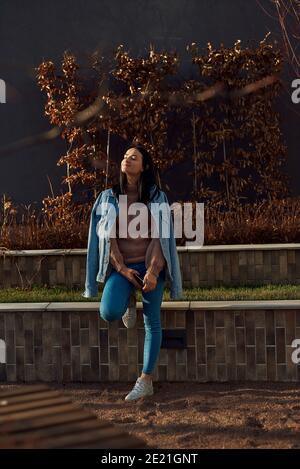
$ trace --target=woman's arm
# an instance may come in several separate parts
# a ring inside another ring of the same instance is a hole
[[[119,249],[118,243],[116,238],[110,238],[110,261],[113,266],[117,272],[120,272],[125,266],[124,259]]]
[[[157,277],[165,265],[166,263],[165,259],[163,255],[161,247],[159,238],[152,238],[152,239],[147,249],[145,257],[145,263],[147,268],[147,272],[153,274]]]
[[[134,277],[134,272],[138,274],[140,273],[134,269],[128,268],[124,262],[124,259],[119,249],[118,243],[116,238],[110,238],[110,261],[113,266],[117,272],[121,274],[129,280],[136,288],[140,289],[139,285]]]

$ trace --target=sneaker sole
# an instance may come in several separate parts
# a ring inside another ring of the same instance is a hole
[[[130,398],[128,399],[126,398],[127,396],[125,398],[124,400],[128,402],[133,401],[137,401],[135,400],[141,399],[146,397],[151,396],[155,393],[153,391],[150,395],[150,393],[145,395],[134,398]]]

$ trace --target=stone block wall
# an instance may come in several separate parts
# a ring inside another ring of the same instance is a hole
[[[139,304],[137,325],[134,329],[126,329],[121,320],[108,323],[99,317],[97,303],[90,304],[86,307],[77,303],[75,307],[52,303],[39,306],[35,304],[35,309],[30,310],[30,305],[9,306],[1,305],[0,316],[0,340],[4,341],[6,348],[6,363],[0,363],[0,380],[12,382],[50,381],[61,382],[134,381],[141,372],[143,363],[144,329],[142,311]],[[226,308],[225,301],[221,308],[216,304],[209,307],[199,306],[199,302],[188,302],[177,308],[174,303],[162,308],[161,320],[163,331],[185,331],[186,343],[178,348],[168,348],[170,344],[166,341],[160,351],[160,355],[154,371],[154,379],[160,381],[196,381],[200,382],[215,381],[300,381],[300,366],[292,362],[291,355],[294,350],[291,346],[293,340],[300,337],[300,304],[290,309],[284,307],[280,309],[233,306]]]
[[[269,245],[261,245],[205,246],[201,248],[189,247],[177,247],[178,252],[184,288],[198,287],[256,285],[288,283],[300,284],[300,244],[280,244]],[[12,251],[0,256],[0,287],[4,288],[20,286],[27,286],[33,283],[37,285],[77,287],[84,289],[86,265],[86,249],[73,249],[71,250],[18,251]],[[165,286],[169,287],[168,280]]]

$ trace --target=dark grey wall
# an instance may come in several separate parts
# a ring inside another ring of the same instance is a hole
[[[112,54],[116,46],[121,43],[135,54],[143,54],[151,41],[157,48],[176,48],[181,55],[183,73],[187,75],[191,73],[192,68],[185,50],[186,45],[193,41],[203,45],[210,41],[217,46],[222,42],[229,47],[238,38],[244,43],[261,40],[270,28],[276,37],[280,37],[279,28],[276,22],[267,17],[258,6],[256,0],[61,0],[0,0],[0,77],[7,82],[7,104],[0,104],[0,146],[40,132],[49,128],[48,120],[43,116],[44,96],[36,84],[34,68],[44,60],[52,60],[59,65],[64,49],[74,52],[83,63],[89,54],[97,49],[103,54]],[[47,174],[52,182],[55,193],[59,194],[61,190],[61,177],[65,170],[56,166],[57,158],[65,151],[64,142],[57,140],[47,144],[39,145],[0,157],[0,196],[4,193],[10,195],[16,203],[38,202],[50,192]],[[284,134],[289,148],[288,171],[291,176],[291,186],[294,193],[299,193],[297,177],[299,169],[297,128],[300,110],[291,100],[289,76],[286,80],[287,91],[281,99],[280,106]],[[188,184],[180,192],[178,186],[178,196],[184,197],[188,190]],[[261,0],[262,5],[269,6],[269,0]],[[180,184],[182,189],[182,171]]]

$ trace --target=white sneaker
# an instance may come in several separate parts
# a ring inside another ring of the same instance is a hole
[[[136,382],[131,392],[125,397],[125,401],[132,401],[138,399],[142,397],[153,395],[153,385],[152,381],[148,382],[140,377],[136,380]]]
[[[127,329],[128,328],[132,328],[135,326],[137,314],[136,307],[136,296],[135,292],[132,292],[130,296],[129,303],[129,305],[125,313],[122,317],[123,322]]]

